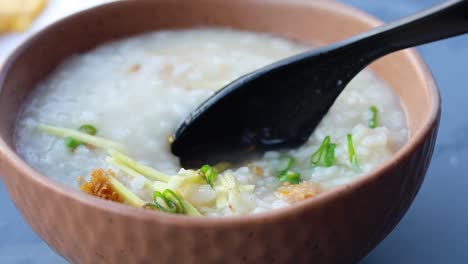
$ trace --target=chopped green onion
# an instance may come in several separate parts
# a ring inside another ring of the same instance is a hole
[[[83,144],[82,142],[72,137],[68,136],[64,138],[64,142],[65,144],[70,150],[74,150],[79,146]],[[91,125],[87,124],[83,125],[78,129],[81,132],[91,135],[95,135],[97,131],[95,127]]]
[[[311,164],[316,165],[318,165],[320,162],[322,158],[323,153],[328,145],[331,141],[330,136],[326,136],[322,142],[320,146],[312,155],[310,159]]]
[[[168,189],[166,189],[163,193],[163,194],[166,198],[167,199],[171,201],[175,204],[178,213],[185,214],[186,210],[184,206],[184,204],[179,196],[176,195],[172,190]]]
[[[355,151],[352,139],[352,134],[348,134],[347,137],[348,150],[349,156],[349,160],[352,165],[355,169],[359,169],[359,163]]]
[[[65,137],[64,139],[64,143],[66,147],[67,147],[71,150],[75,150],[76,148],[82,144],[81,142],[71,137]]]
[[[100,137],[91,135],[81,132],[70,129],[52,126],[43,124],[39,124],[38,127],[41,130],[49,134],[65,138],[66,137],[70,137],[75,139],[83,143],[106,149],[115,149],[121,151],[125,149],[123,145]]]
[[[331,143],[329,144],[328,144],[326,148],[326,152],[324,158],[324,165],[327,167],[333,166],[335,158],[334,154],[335,152],[336,144]]]
[[[320,146],[312,155],[310,159],[310,163],[314,166],[318,166],[322,165],[326,167],[331,167],[334,163],[335,158],[334,156],[336,145],[337,144],[332,143],[331,140],[330,136],[326,136],[322,142]]]
[[[93,125],[87,124],[83,124],[85,125],[80,126],[78,130],[87,134],[92,135],[96,135],[97,131],[97,130]]]
[[[295,158],[289,155],[285,155],[280,159],[285,162],[281,163],[284,164],[277,176],[278,179],[282,182],[288,182],[293,184],[297,184],[301,181],[300,174],[291,170],[290,169],[294,166],[295,162]]]
[[[145,205],[146,207],[155,208],[156,208],[164,212],[170,213],[181,214],[185,214],[186,212],[184,204],[179,196],[176,195],[172,190],[168,189],[167,189],[162,192],[162,193],[158,191],[155,191],[153,195],[153,204],[149,204]]]
[[[280,174],[278,177],[281,182],[288,182],[293,184],[297,184],[301,182],[301,174],[290,170],[288,170],[280,173]]]
[[[203,165],[200,169],[200,171],[208,184],[212,187],[214,186],[214,181],[218,173],[217,172],[215,169],[208,165]]]
[[[371,111],[371,115],[372,115],[368,122],[368,127],[371,128],[376,128],[378,125],[378,110],[376,106],[371,106],[369,110]]]
[[[153,195],[153,202],[156,207],[157,208],[162,211],[164,212],[171,213],[177,213],[177,208],[175,204],[170,200],[165,197],[161,192],[157,191],[155,191]]]

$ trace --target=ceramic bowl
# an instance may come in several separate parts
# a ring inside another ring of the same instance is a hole
[[[307,43],[322,45],[340,40],[378,25],[379,21],[357,10],[333,1],[281,0],[203,0],[193,1],[171,0],[124,1],[103,5],[68,17],[46,28],[31,38],[15,51],[3,67],[0,77],[0,174],[11,198],[26,221],[55,251],[73,263],[297,263],[349,263],[359,261],[391,231],[408,209],[422,182],[433,152],[440,114],[439,94],[432,78],[425,65],[414,50],[405,50],[382,59],[372,65],[372,70],[392,87],[405,109],[410,133],[409,142],[382,166],[352,183],[289,207],[251,216],[223,218],[196,218],[158,213],[101,200],[55,182],[31,168],[15,151],[14,134],[15,122],[23,102],[32,89],[66,58],[74,54],[81,53],[105,42],[152,30],[188,28],[203,26],[229,27],[237,29],[272,33]]]

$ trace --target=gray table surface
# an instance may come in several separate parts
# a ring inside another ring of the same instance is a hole
[[[465,203],[468,199],[468,139],[465,135],[468,130],[468,105],[465,101],[468,97],[468,35],[417,48],[431,69],[440,88],[443,100],[443,115],[435,152],[427,177],[417,197],[405,216],[391,234],[361,262],[362,264],[381,263],[468,263],[468,207]],[[26,224],[10,200],[2,183],[0,181],[0,263],[4,264],[35,263],[39,264],[66,263],[63,259],[51,250]],[[367,0],[344,0],[344,2],[364,10],[385,21],[391,21],[439,2],[439,0],[397,0],[389,1]]]

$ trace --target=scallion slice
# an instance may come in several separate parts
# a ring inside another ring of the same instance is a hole
[[[335,152],[336,144],[333,143],[329,143],[326,148],[324,159],[324,166],[329,167],[333,165],[334,164],[335,156]]]
[[[162,192],[156,191],[153,194],[153,204],[149,204],[145,205],[145,207],[154,208],[156,208],[164,212],[178,214],[185,214],[186,212],[184,204],[179,196],[175,194],[172,190],[168,189],[167,189]]]
[[[378,125],[378,110],[376,106],[371,106],[369,110],[370,110],[371,114],[371,117],[368,122],[368,127],[373,129],[377,127]]]
[[[65,137],[64,139],[64,143],[66,147],[73,151],[74,150],[83,143],[71,137]]]
[[[210,186],[213,187],[215,179],[218,173],[217,172],[214,168],[208,165],[205,165],[200,168],[200,171],[203,177]]]
[[[96,127],[92,126],[94,125],[87,124],[83,124],[85,125],[80,126],[78,130],[87,134],[92,135],[96,135],[97,131]]]
[[[327,147],[327,146],[330,142],[331,141],[330,136],[326,136],[322,142],[320,146],[312,155],[310,159],[310,163],[313,165],[319,165],[320,162],[322,158],[323,153]]]
[[[360,169],[359,164],[356,153],[354,147],[353,143],[352,134],[348,134],[347,137],[348,152],[349,156],[349,160],[351,164],[355,169]]]
[[[162,192],[155,191],[153,194],[153,202],[156,208],[160,210],[161,211],[169,213],[177,213],[177,208],[173,202],[165,197]]]
[[[166,198],[167,199],[171,201],[175,204],[177,211],[177,213],[184,214],[186,213],[186,210],[184,204],[179,196],[175,194],[172,190],[168,189],[166,189],[163,193],[163,194]]]
[[[68,136],[64,138],[64,144],[72,151],[76,149],[79,146],[83,144],[82,142],[72,137]],[[78,131],[91,135],[95,135],[97,131],[97,130],[94,126],[87,124],[83,125],[79,127]]]
[[[310,161],[311,165],[316,166],[322,166],[329,167],[333,165],[335,159],[334,155],[336,146],[336,144],[332,143],[331,140],[330,136],[326,136],[322,142],[320,146],[312,155],[310,159]]]
[[[294,171],[290,169],[295,165],[295,158],[289,155],[286,155],[282,157],[280,159],[282,166],[277,176],[278,180],[282,182],[288,182],[292,184],[298,184],[301,180],[301,174]]]
[[[301,174],[297,172],[291,170],[287,170],[281,172],[278,177],[281,182],[288,182],[292,184],[297,184],[301,182]]]

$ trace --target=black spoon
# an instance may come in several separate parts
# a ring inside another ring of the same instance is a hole
[[[174,133],[171,147],[173,153],[179,157],[184,167],[198,167],[204,163],[213,164],[222,161],[239,162],[269,150],[295,148],[306,142],[315,128],[351,79],[374,60],[396,51],[458,35],[468,32],[468,0],[458,0],[446,2],[427,10],[389,24],[384,25],[341,42],[285,59],[244,76],[227,85],[192,112]]]

